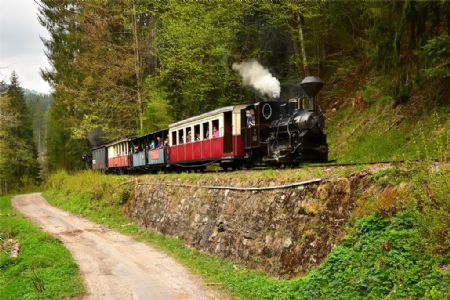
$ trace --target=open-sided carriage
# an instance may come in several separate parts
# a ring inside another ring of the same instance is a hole
[[[130,146],[132,161],[131,170],[142,171],[151,171],[155,172],[166,168],[168,161],[168,143],[167,139],[169,130],[165,129],[159,131],[131,139],[130,142]]]

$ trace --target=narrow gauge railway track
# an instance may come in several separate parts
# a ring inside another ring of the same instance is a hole
[[[372,165],[385,165],[383,164],[389,165],[409,163],[418,163],[424,160],[390,160],[380,161],[358,162],[342,162],[344,163],[335,162],[335,160],[325,163],[311,163],[301,164],[297,167],[292,167],[286,166],[286,169],[299,169],[307,167],[311,168],[330,167],[344,167],[349,166]],[[273,166],[259,165],[255,165],[253,168],[244,170],[249,171],[257,171],[271,169],[275,168]],[[204,173],[212,173],[224,170],[205,170]],[[430,161],[439,162],[443,160],[435,158],[434,159],[430,159]],[[447,159],[444,161],[447,162]]]
[[[147,183],[137,182],[136,179],[129,181],[125,182],[124,184],[135,182],[137,185],[146,186],[146,185],[153,186],[171,186],[191,188],[193,187],[197,188],[212,189],[228,190],[243,191],[255,191],[270,190],[281,189],[304,186],[312,184],[316,184],[320,183],[324,179],[320,178],[313,179],[281,185],[275,186],[247,187],[229,186],[220,186],[198,185],[184,184],[154,183]],[[340,167],[362,165],[386,165],[406,163],[417,163],[422,160],[391,160],[389,161],[368,162],[360,163],[324,163],[318,164],[308,165],[308,167]],[[252,169],[244,170],[247,172],[258,171],[268,169],[271,167],[262,166],[258,166]],[[202,173],[215,173],[220,170],[206,170]],[[437,162],[441,161],[438,159],[432,159],[431,161]],[[447,158],[444,162],[447,163]]]
[[[361,162],[357,162],[337,163],[332,161],[328,163],[321,163],[313,164],[315,163],[308,164],[305,166],[312,167],[332,167],[349,166],[368,165],[389,164],[396,164],[413,163],[417,163],[422,161],[424,160],[420,160],[416,159],[417,160],[395,160],[377,161]],[[438,162],[442,160],[435,158],[434,159],[430,159],[430,161]]]
[[[235,170],[224,170],[219,167],[216,169],[207,169],[200,171],[193,169],[186,168],[185,170],[178,169],[177,171],[161,171],[167,173],[171,173],[176,172],[181,173],[185,172],[190,173],[194,173],[198,172],[203,173],[231,172],[240,172],[238,171],[253,172],[274,169],[274,168],[281,169],[290,169],[313,168],[336,167],[358,166],[369,165],[391,165],[409,163],[418,163],[424,160],[387,160],[385,161],[354,162],[337,163],[333,161],[326,163],[311,163],[301,164],[297,167],[283,166],[276,166],[278,167],[263,165],[255,165],[251,168],[248,169],[246,168]],[[442,159],[436,158],[429,160],[435,162],[441,162]],[[150,174],[145,172],[138,174],[133,174],[136,176]],[[213,162],[205,165],[217,165]],[[444,162],[447,163],[449,159],[445,159]]]

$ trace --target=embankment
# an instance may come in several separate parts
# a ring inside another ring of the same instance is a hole
[[[290,277],[305,273],[313,267],[319,265],[328,254],[345,235],[345,227],[359,200],[375,196],[380,189],[368,172],[360,171],[341,178],[326,179],[319,183],[269,190],[240,190],[211,188],[210,186],[242,186],[247,187],[278,186],[286,183],[275,178],[247,180],[228,178],[200,178],[194,182],[189,179],[177,179],[162,177],[151,177],[139,181],[127,206],[127,212],[131,219],[140,225],[179,238],[189,245],[217,256],[224,257],[277,276]]]

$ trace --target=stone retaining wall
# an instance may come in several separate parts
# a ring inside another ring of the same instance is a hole
[[[359,172],[343,178],[325,180],[319,184],[267,191],[247,191],[219,190],[191,187],[165,186],[165,184],[177,185],[184,184],[237,186],[273,185],[278,183],[274,180],[237,181],[233,179],[226,180],[200,179],[193,183],[186,180],[151,177],[136,185],[134,195],[130,198],[127,208],[128,215],[139,224],[165,234],[175,236],[192,246],[217,256],[225,257],[277,276],[290,277],[305,273],[313,267],[319,264],[345,235],[344,226],[347,222],[357,199],[370,197],[374,192],[374,183],[370,175],[364,172]]]

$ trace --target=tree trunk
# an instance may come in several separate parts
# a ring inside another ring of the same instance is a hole
[[[304,41],[302,25],[302,20],[300,14],[298,14],[297,17],[298,28],[299,34],[299,39],[302,57],[303,68],[304,70],[304,75],[307,76],[309,75],[309,71],[305,48]]]
[[[135,63],[135,71],[137,84],[137,92],[138,112],[139,130],[140,134],[143,134],[143,112],[142,89],[142,82],[141,69],[139,49],[139,44],[137,31],[136,10],[135,4],[134,0],[133,1],[133,31],[134,41]]]

